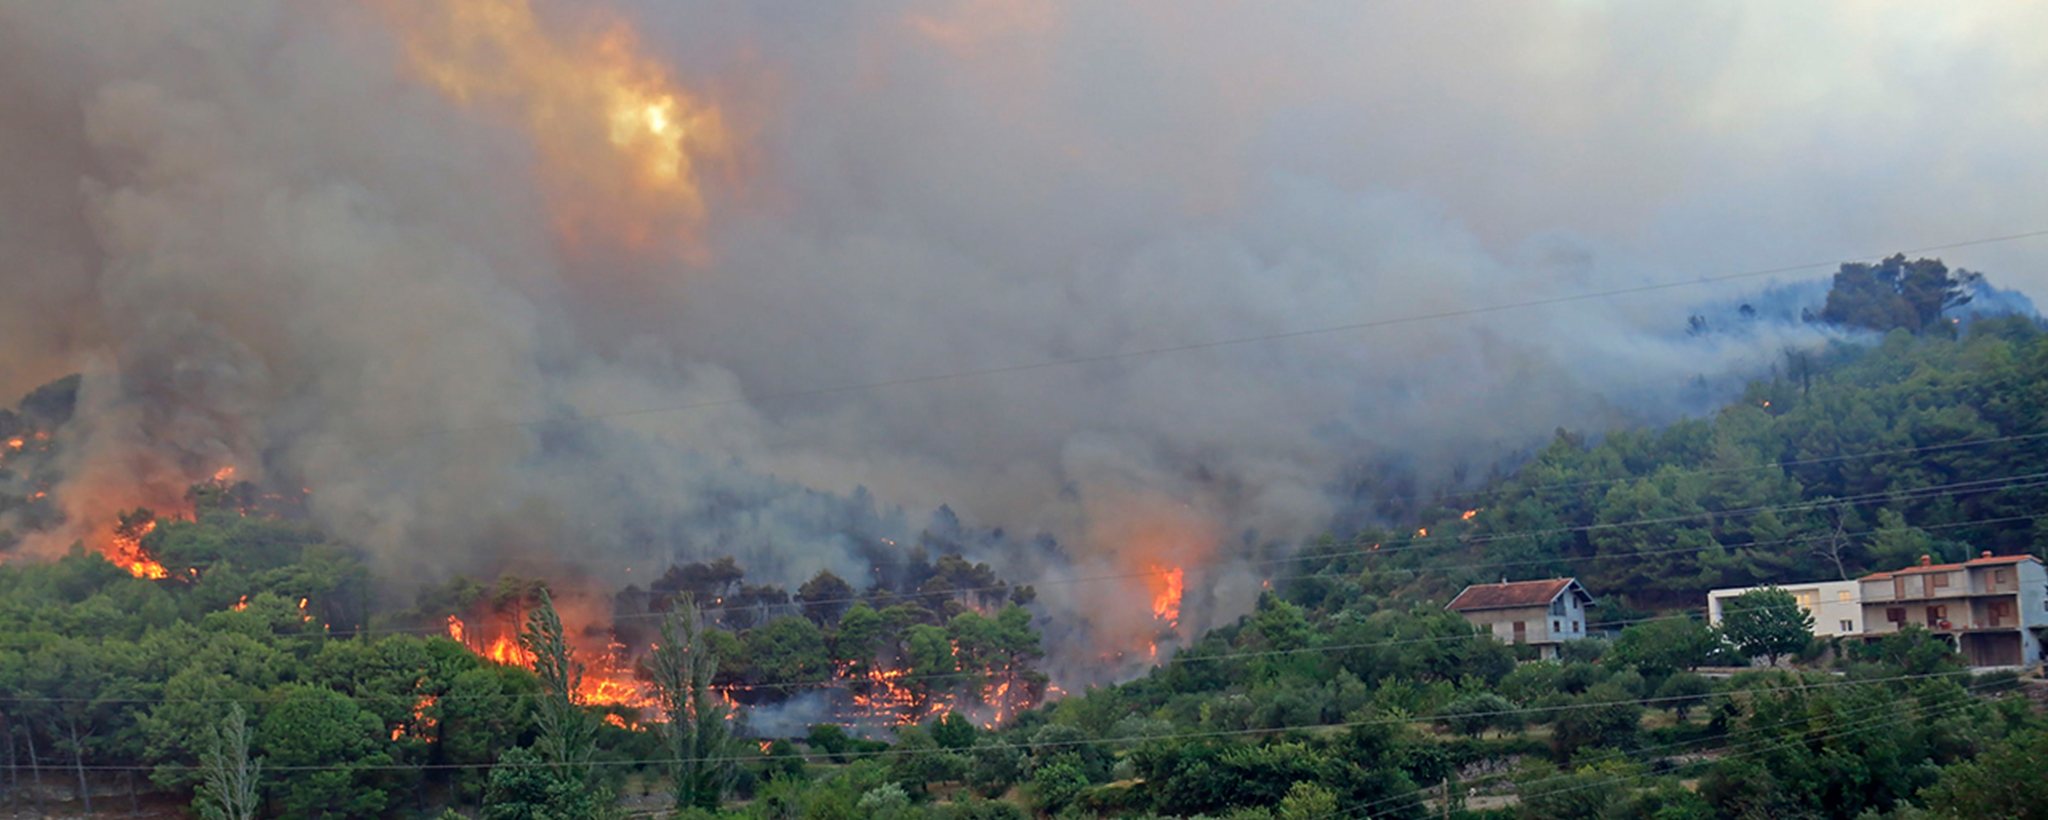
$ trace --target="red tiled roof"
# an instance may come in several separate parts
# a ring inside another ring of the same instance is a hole
[[[1472,585],[1465,588],[1446,608],[1453,611],[1462,611],[1539,606],[1546,606],[1569,588],[1576,587],[1590,602],[1591,596],[1571,578],[1494,584]]]
[[[2010,555],[1982,557],[1959,563],[1954,563],[1927,565],[1917,565],[1893,571],[1873,573],[1862,577],[1858,580],[1886,580],[1898,575],[1948,571],[1972,567],[2014,564],[2038,559],[2030,555]]]

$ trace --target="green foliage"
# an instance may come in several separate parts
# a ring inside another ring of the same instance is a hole
[[[1277,814],[1278,820],[1322,820],[1335,814],[1338,808],[1336,796],[1328,789],[1311,782],[1304,781],[1295,783],[1279,803]]]
[[[1878,264],[1844,263],[1836,275],[1819,318],[1832,323],[1882,332],[1898,329],[1919,333],[1937,325],[1945,309],[1970,302],[1964,289],[1982,276],[1958,269],[1952,272],[1938,259],[1919,259],[1908,262],[1902,254],[1887,258]]]
[[[1811,613],[1800,607],[1792,594],[1776,587],[1748,591],[1725,602],[1720,629],[1721,635],[1747,657],[1764,656],[1768,665],[1775,665],[1779,656],[1800,651],[1811,642],[1813,622]]]
[[[545,588],[539,588],[536,603],[519,635],[519,643],[533,658],[534,671],[543,691],[535,711],[540,735],[535,739],[534,750],[544,763],[556,769],[553,775],[582,785],[589,781],[591,759],[595,751],[596,718],[576,704],[584,670],[568,646],[561,621]]]
[[[262,758],[251,759],[249,734],[245,712],[237,702],[202,759],[202,782],[195,794],[195,808],[203,820],[254,820],[261,804],[260,789]]]
[[[1039,806],[1048,813],[1058,812],[1070,804],[1090,782],[1076,759],[1062,756],[1040,765],[1033,774],[1031,780],[1031,794]]]
[[[1642,710],[1634,701],[1634,695],[1614,683],[1602,683],[1588,688],[1584,693],[1556,712],[1553,739],[1559,761],[1571,760],[1579,751],[1589,748],[1624,749],[1633,747],[1639,734]]]
[[[605,795],[592,790],[582,780],[527,749],[514,748],[506,751],[491,773],[481,820],[600,820],[614,814]]]
[[[1937,816],[1953,818],[2009,818],[2013,820],[2048,820],[2048,764],[2048,729],[2036,728],[2016,735],[1996,745],[1975,759],[1945,769],[1936,783],[1923,793]]]
[[[275,774],[271,791],[280,806],[294,816],[317,818],[365,818],[377,816],[389,803],[391,795],[375,786],[377,768],[394,762],[380,747],[379,738],[384,732],[383,724],[349,697],[331,690],[292,684],[283,687],[281,701],[267,711],[258,733],[258,744]]]
[[[1712,629],[1703,622],[1690,617],[1673,617],[1629,626],[1614,640],[1604,659],[1611,664],[1632,666],[1646,676],[1660,677],[1679,671],[1689,671],[1704,664],[1718,643]]]
[[[1450,731],[1476,738],[1489,729],[1512,731],[1521,728],[1523,718],[1512,701],[1493,693],[1466,694],[1448,704],[1437,714],[1436,721]]]
[[[719,664],[692,594],[685,592],[680,595],[662,622],[658,639],[649,658],[657,704],[665,718],[662,729],[672,761],[671,794],[676,809],[717,809],[732,778],[733,767],[729,758],[733,750],[725,707],[712,687]]]

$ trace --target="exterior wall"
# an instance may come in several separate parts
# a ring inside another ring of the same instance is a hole
[[[2025,664],[2048,660],[2048,649],[2044,649],[2038,629],[2048,628],[2048,568],[2036,562],[2021,562],[2016,565],[2019,589],[2018,597],[2025,656]]]
[[[1554,641],[1580,640],[1586,637],[1586,614],[1584,606],[1577,595],[1567,592],[1554,601],[1548,611],[1547,620],[1544,625]]]
[[[1780,588],[1792,594],[1814,618],[1814,634],[1823,638],[1864,633],[1867,620],[1867,609],[1863,605],[1862,585],[1855,580],[1781,586]],[[1722,619],[1725,602],[1742,594],[1762,587],[1714,589],[1709,594],[1709,622],[1718,626]]]
[[[1889,619],[1888,609],[1905,609],[1905,622],[1925,626],[1934,632],[1951,636],[1968,664],[1975,666],[2027,665],[2043,661],[2044,653],[2039,629],[2048,628],[2048,571],[2037,561],[2021,561],[1916,573],[1910,568],[1887,577],[1859,581],[1866,634],[1875,636],[1897,632],[1900,624]],[[1946,607],[1947,628],[1929,624],[1928,607]],[[1997,625],[1992,624],[1993,608],[2005,604]]]
[[[1521,642],[1535,644],[1556,642],[1549,629],[1551,619],[1548,607],[1523,607],[1516,608],[1469,611],[1461,613],[1469,622],[1490,628],[1495,638],[1504,643],[1515,643],[1513,623],[1520,620],[1525,626],[1525,633]]]

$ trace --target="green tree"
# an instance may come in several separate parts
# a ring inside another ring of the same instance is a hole
[[[588,784],[597,723],[576,701],[584,670],[582,664],[576,661],[566,641],[563,627],[547,590],[542,587],[534,591],[535,603],[519,636],[519,642],[533,659],[534,672],[542,688],[536,711],[539,733],[534,745],[534,751],[566,780],[580,784]]]
[[[1646,676],[1655,677],[1678,671],[1689,671],[1705,663],[1716,647],[1718,640],[1709,626],[1694,618],[1677,617],[1646,622],[1625,628],[1608,649],[1604,659],[1610,663],[1633,666]]]
[[[2018,734],[1994,746],[1976,759],[1949,767],[1942,772],[1940,780],[1925,793],[1930,807],[1940,816],[1962,820],[1977,818],[2005,818],[2009,820],[2048,820],[2048,735],[2045,730],[2036,729]]]
[[[204,820],[254,820],[261,805],[260,781],[263,759],[250,757],[250,740],[246,716],[238,701],[219,728],[210,747],[201,759],[202,781],[195,794],[195,808]]]
[[[827,626],[837,623],[840,619],[857,600],[857,594],[853,586],[837,575],[827,570],[821,570],[817,575],[800,586],[796,598],[805,616],[820,626]]]
[[[276,775],[272,791],[288,816],[308,818],[364,818],[377,816],[389,803],[389,794],[375,785],[378,768],[394,762],[379,747],[384,724],[345,695],[331,690],[290,684],[283,688],[283,697],[262,720],[258,738]]]
[[[1723,636],[1746,657],[1764,656],[1768,665],[1774,666],[1780,656],[1800,651],[1812,641],[1813,616],[1797,603],[1792,593],[1776,587],[1748,591],[1724,602],[1720,630]]]
[[[614,814],[589,788],[529,749],[513,748],[508,750],[492,769],[481,815],[482,820],[598,820]]]
[[[1280,802],[1277,817],[1281,820],[1322,820],[1338,813],[1338,805],[1336,795],[1326,788],[1313,782],[1303,781],[1294,784]]]
[[[726,711],[711,685],[719,664],[705,637],[706,628],[691,593],[682,591],[662,623],[659,641],[652,652],[651,663],[658,704],[665,718],[664,733],[674,765],[671,790],[678,811],[691,807],[717,809],[732,775],[732,761],[716,759],[728,756],[730,731],[726,723]]]
[[[1077,761],[1063,755],[1039,766],[1032,776],[1032,794],[1038,805],[1049,814],[1057,813],[1069,805],[1089,784],[1087,776]]]

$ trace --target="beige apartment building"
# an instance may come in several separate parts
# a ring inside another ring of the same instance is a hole
[[[2006,667],[2032,664],[2042,660],[2042,632],[2048,629],[2048,568],[2035,556],[1995,556],[1986,551],[1979,558],[1959,563],[1934,564],[1924,555],[1919,565],[1895,571],[1877,573],[1858,579],[1868,637],[1897,631],[1910,622],[1952,639],[1968,664],[1974,667]]]

